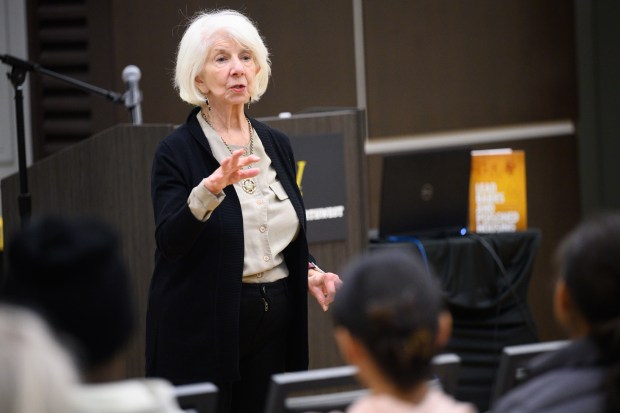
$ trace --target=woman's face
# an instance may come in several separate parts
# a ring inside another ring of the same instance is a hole
[[[224,35],[220,35],[215,38],[205,62],[204,68],[195,79],[200,90],[208,96],[210,105],[215,106],[219,104],[232,105],[242,105],[250,100],[250,93],[253,89],[255,77],[259,70],[255,62],[252,52],[230,37]]]

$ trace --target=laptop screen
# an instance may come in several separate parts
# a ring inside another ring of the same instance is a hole
[[[404,154],[384,155],[383,162],[379,225],[379,237],[385,239],[391,236],[439,236],[458,232],[467,227],[471,154],[469,149],[460,148],[425,151]]]

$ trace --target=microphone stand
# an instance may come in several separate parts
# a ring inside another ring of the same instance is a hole
[[[24,118],[23,101],[23,84],[26,78],[27,72],[34,72],[54,78],[70,84],[84,91],[100,95],[105,97],[115,103],[125,103],[124,95],[115,92],[109,91],[76,79],[71,78],[44,68],[38,64],[24,60],[6,54],[0,55],[0,59],[3,63],[12,67],[11,71],[7,75],[15,90],[15,102],[17,129],[18,157],[18,165],[20,188],[20,192],[18,196],[18,206],[22,227],[26,225],[29,220],[31,213],[31,195],[29,191],[26,160]]]

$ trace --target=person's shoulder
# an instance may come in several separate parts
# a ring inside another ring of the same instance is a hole
[[[259,135],[259,136],[263,137],[263,134],[270,134],[273,138],[279,140],[284,140],[288,142],[289,140],[288,136],[282,131],[267,124],[254,118],[249,118],[252,125]]]
[[[174,125],[173,129],[166,135],[162,141],[167,141],[177,139],[181,135],[187,134],[188,132],[187,124],[183,123],[184,124]]]
[[[96,384],[82,384],[76,387],[73,402],[76,412],[81,413],[94,412],[125,413],[146,411],[160,413],[182,413],[177,403],[173,385],[164,379],[147,378],[149,379],[133,379]],[[98,406],[94,411],[93,406]]]
[[[604,371],[599,368],[561,368],[541,375],[531,379],[515,388],[499,399],[491,411],[495,413],[509,412],[517,410],[521,412],[561,412],[565,413],[583,411],[575,408],[576,406],[591,405],[596,405],[601,402],[603,395],[601,388],[601,382],[604,376]],[[568,393],[566,389],[572,389]],[[589,410],[587,411],[596,411],[596,409]]]
[[[172,130],[167,136],[164,140],[169,140],[182,139],[190,135],[191,133],[190,129],[192,124],[198,124],[196,117],[199,108],[195,108],[190,111],[185,122],[179,125]]]
[[[346,411],[346,413],[372,413],[382,411],[388,411],[397,413],[401,410],[397,408],[396,409],[395,404],[400,404],[397,400],[385,395],[369,394],[355,401]]]
[[[157,143],[155,150],[155,159],[159,159],[163,157],[172,157],[176,158],[183,155],[181,154],[190,154],[195,152],[191,147],[191,135],[185,125],[181,125],[173,130],[173,131]]]
[[[422,413],[439,411],[449,413],[476,413],[477,409],[474,405],[456,400],[451,396],[436,388],[431,387],[424,401],[421,403],[419,412]]]
[[[276,129],[267,124],[262,121],[261,121],[256,118],[252,117],[248,117],[249,120],[253,127],[258,130],[262,130],[275,131]]]
[[[193,140],[192,135],[197,132],[194,131],[195,127],[192,123],[192,118],[195,118],[197,112],[194,108],[190,113],[186,122],[177,126],[163,139],[159,142],[158,146],[159,148],[169,146],[167,147],[177,148],[180,146],[185,146],[194,141]],[[196,124],[198,125],[198,121],[196,120]]]
[[[440,391],[431,390],[422,402],[418,404],[411,404],[387,395],[369,395],[359,399],[347,409],[347,413],[372,413],[379,412],[402,413],[429,413],[433,412],[456,413],[476,413],[475,407],[471,404],[459,402]]]

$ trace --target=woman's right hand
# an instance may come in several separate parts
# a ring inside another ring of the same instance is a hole
[[[231,156],[222,160],[220,167],[209,176],[203,180],[203,184],[212,194],[217,195],[227,186],[248,178],[256,177],[260,172],[259,168],[242,169],[261,160],[257,155],[244,156],[244,150],[240,149],[233,152]]]

